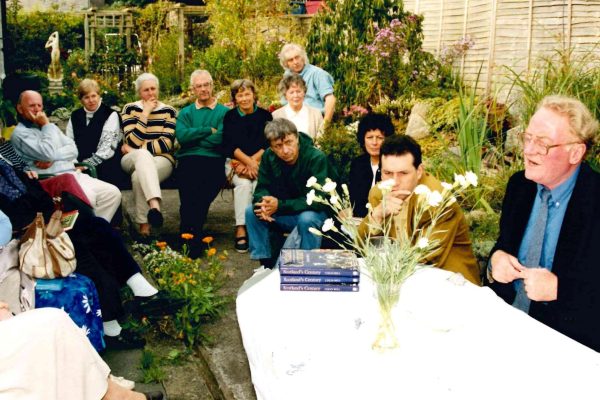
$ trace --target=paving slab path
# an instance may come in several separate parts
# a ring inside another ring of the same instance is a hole
[[[235,297],[241,284],[252,275],[254,268],[258,267],[257,262],[251,261],[248,254],[239,254],[234,249],[234,223],[232,190],[227,190],[220,193],[211,206],[205,229],[214,239],[213,246],[220,250],[228,250],[229,258],[223,263],[228,278],[223,290],[223,294],[231,297],[231,301],[220,319],[203,327],[210,340],[196,348],[193,353],[181,362],[162,366],[165,374],[162,384],[155,384],[148,386],[138,384],[139,390],[151,390],[162,389],[169,400],[208,400],[212,399],[227,400],[255,400],[256,398],[235,312]],[[104,357],[113,370],[114,374],[138,381],[143,378],[140,368],[141,351],[108,352]],[[166,237],[175,237],[179,232],[179,199],[177,190],[163,190],[162,211],[166,221],[161,233]],[[159,354],[177,349],[184,353],[184,347],[181,343],[171,339],[154,335],[149,340],[148,348]],[[133,207],[131,191],[123,191],[123,207],[127,221]]]

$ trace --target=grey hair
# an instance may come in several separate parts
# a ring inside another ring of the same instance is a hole
[[[276,118],[271,121],[267,123],[264,130],[265,138],[270,142],[276,140],[283,139],[289,135],[299,136],[297,129],[294,123],[287,119],[283,118]]]
[[[197,69],[192,72],[190,76],[190,87],[193,87],[195,78],[201,75],[207,75],[212,86],[213,80],[213,79],[209,71],[201,69]]]
[[[306,93],[307,90],[306,83],[300,75],[296,73],[285,75],[279,83],[277,88],[280,96],[285,97],[285,93],[294,85],[296,85]]]
[[[158,90],[159,86],[159,81],[157,77],[154,74],[145,72],[147,73],[143,73],[139,76],[138,77],[135,82],[135,91],[139,93],[142,83],[146,81],[151,80],[155,82]]]
[[[287,54],[293,51],[298,54],[304,59],[304,63],[308,65],[309,61],[305,49],[299,45],[294,43],[288,43],[283,46],[278,56],[279,58],[280,64],[284,69],[288,69],[286,63],[290,57],[287,57]]]

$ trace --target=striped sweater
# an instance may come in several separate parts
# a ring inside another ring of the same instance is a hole
[[[139,119],[143,111],[143,107],[141,101],[132,103],[127,104],[123,107],[122,116],[122,125],[124,138],[124,142],[130,146],[137,149],[144,148],[152,154],[156,156],[164,156],[174,164],[175,162],[173,155],[174,148],[176,117],[176,110],[172,107],[160,102],[156,109],[151,112],[147,119],[146,124]]]

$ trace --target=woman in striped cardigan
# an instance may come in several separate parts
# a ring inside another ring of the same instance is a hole
[[[144,73],[137,78],[135,84],[140,100],[124,106],[122,113],[122,123],[124,139],[121,149],[123,156],[121,163],[123,170],[131,175],[135,207],[134,221],[139,224],[141,236],[146,236],[150,234],[150,225],[156,228],[161,227],[163,223],[163,217],[160,209],[161,197],[160,182],[168,178],[172,172],[175,161],[173,155],[175,135],[176,112],[174,108],[159,101],[159,80],[154,74]]]

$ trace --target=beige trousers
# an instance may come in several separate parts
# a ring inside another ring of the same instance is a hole
[[[126,154],[121,161],[121,166],[124,171],[131,175],[133,195],[135,208],[134,219],[136,223],[142,224],[148,222],[147,215],[149,208],[148,201],[154,198],[161,199],[161,194],[160,183],[166,179],[171,175],[173,168],[172,164],[167,158],[160,156],[154,156],[145,149],[137,149]]]
[[[0,400],[26,400],[33,399],[56,400],[99,400],[104,396],[107,390],[110,369],[92,347],[84,332],[76,326],[64,311],[54,308],[43,308],[25,312],[16,316],[0,322]]]
[[[257,180],[251,180],[241,177],[234,173],[232,181],[234,188],[233,190],[234,194],[234,202],[235,224],[237,226],[245,226],[245,210],[252,202],[253,194],[257,184]],[[226,174],[228,176],[232,168],[231,169],[230,159],[227,159],[225,166]]]
[[[117,187],[109,183],[90,176],[79,171],[69,172],[74,176],[87,197],[90,201],[96,216],[104,219],[110,222],[119,207],[121,203],[121,192]]]

